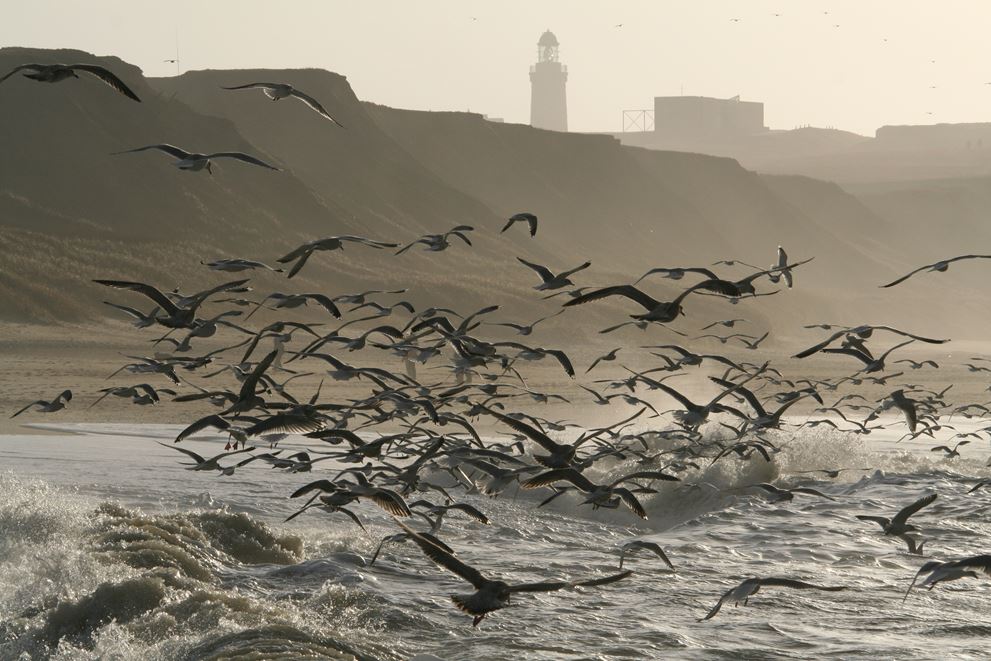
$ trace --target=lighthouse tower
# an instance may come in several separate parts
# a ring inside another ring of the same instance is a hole
[[[566,83],[567,77],[567,67],[560,63],[558,51],[559,42],[553,33],[547,30],[541,36],[538,42],[538,62],[530,67],[531,93],[531,115],[530,124],[537,128],[559,131],[567,131]]]

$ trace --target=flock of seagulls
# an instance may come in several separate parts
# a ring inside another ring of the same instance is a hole
[[[451,595],[452,602],[478,626],[486,616],[509,605],[513,594],[607,587],[632,579],[633,570],[622,568],[632,554],[647,550],[671,572],[676,566],[658,543],[642,539],[625,540],[614,551],[619,554],[619,573],[534,583],[503,581],[466,564],[443,538],[444,518],[458,512],[478,525],[489,525],[489,517],[465,496],[498,497],[515,488],[539,493],[539,507],[566,495],[593,509],[626,510],[643,520],[651,515],[644,498],[676,485],[698,486],[702,468],[720,461],[771,462],[781,449],[773,430],[823,424],[850,434],[867,434],[883,426],[905,425],[911,438],[951,428],[943,416],[973,416],[982,405],[950,406],[942,393],[906,383],[878,401],[839,388],[886,381],[901,375],[887,373],[886,359],[908,345],[946,343],[886,325],[809,325],[830,335],[794,357],[833,354],[850,366],[850,374],[832,379],[786,379],[769,362],[748,362],[716,353],[699,353],[677,344],[617,347],[588,364],[585,376],[605,363],[620,363],[624,374],[580,385],[592,404],[635,408],[602,428],[588,429],[535,414],[535,406],[553,401],[572,403],[563,393],[535,391],[525,377],[528,362],[552,358],[568,380],[579,378],[571,357],[559,348],[484,337],[483,328],[527,338],[541,333],[537,326],[555,316],[576,324],[584,318],[579,306],[618,296],[643,309],[605,333],[628,324],[682,334],[674,323],[703,330],[747,328],[746,318],[696,321],[690,311],[699,295],[731,303],[774,294],[796,285],[796,275],[812,258],[794,261],[779,247],[772,266],[738,278],[720,275],[722,267],[745,266],[737,260],[720,260],[709,266],[658,266],[632,282],[602,287],[578,286],[591,262],[560,272],[520,258],[506,267],[535,271],[548,314],[531,323],[486,321],[501,306],[482,300],[473,312],[441,307],[418,309],[407,300],[390,300],[407,290],[373,290],[332,296],[322,292],[256,292],[247,278],[232,280],[191,294],[145,283],[102,279],[93,282],[131,298],[106,304],[128,316],[136,330],[161,329],[153,356],[134,356],[111,376],[127,371],[150,382],[101,388],[93,406],[110,396],[144,406],[193,401],[207,402],[215,411],[188,424],[168,446],[185,455],[187,470],[227,475],[261,465],[289,473],[318,472],[322,476],[289,495],[303,504],[287,520],[312,512],[344,516],[364,531],[361,507],[376,506],[393,518],[399,531],[382,538],[371,565],[386,543],[413,542],[426,559],[470,584],[474,591]],[[456,241],[471,249],[475,227],[461,225],[404,244],[359,236],[331,236],[306,242],[275,260],[290,271],[250,258],[204,261],[206,270],[239,273],[262,270],[290,281],[315,253],[360,246],[372,255],[383,249],[445,251]],[[904,539],[911,553],[921,555],[928,540],[909,519],[938,499],[935,491],[917,499],[890,518],[863,513],[858,519],[879,524],[884,536]],[[702,620],[714,618],[725,603],[745,604],[763,587],[837,592],[847,587],[820,585],[789,576],[750,577],[724,593]],[[943,582],[991,574],[991,556],[926,562],[911,583],[930,589]],[[93,65],[25,65],[17,67],[1,81],[22,70],[34,81],[57,82],[88,72],[130,99],[139,100],[112,72]],[[274,170],[274,166],[241,152],[192,153],[164,143],[122,152],[161,151],[175,158],[179,169],[210,171],[212,159],[229,158]],[[835,501],[844,496],[801,482],[790,486],[767,483],[748,485],[772,502],[788,502],[800,495]],[[690,374],[701,365],[717,366],[723,375],[707,379],[705,387],[716,390],[701,405],[665,381]],[[253,83],[225,89],[262,89],[272,100],[293,97],[338,124],[317,100],[284,83]],[[206,457],[178,444],[205,431],[227,440],[222,452]],[[688,281],[671,300],[661,300],[641,289],[641,281],[658,274],[673,282]],[[74,397],[68,389],[54,399],[31,402],[13,414],[52,413],[65,409]],[[365,397],[347,399],[327,397],[326,379],[368,386]],[[936,448],[952,461],[971,436],[991,436],[991,426],[975,432],[958,433]],[[740,350],[759,353],[770,331],[718,337],[741,340]],[[526,211],[510,217],[500,233],[524,223],[531,239],[537,234],[538,217]],[[398,369],[347,362],[342,355],[371,351]],[[952,262],[988,256],[966,255],[925,266],[888,285],[893,286],[920,272],[944,272]],[[305,395],[293,381],[318,372],[325,381]],[[803,472],[832,479],[844,472],[869,469],[843,466]],[[291,434],[307,448],[288,455],[277,444]],[[812,411],[801,425],[784,416],[799,403]],[[500,433],[486,439],[475,427],[483,419]],[[376,325],[356,335],[344,332],[349,325],[370,321]],[[897,409],[902,419],[883,423],[881,413]],[[222,345],[207,352],[197,349],[207,337]],[[249,319],[264,311],[265,326],[248,326]],[[935,362],[907,360],[913,368],[938,367]],[[230,381],[225,387],[205,384],[221,375]],[[901,339],[881,347],[872,344],[893,335]],[[327,324],[347,316],[348,320],[328,333]],[[425,363],[444,371],[422,375]],[[131,307],[143,299],[154,308]]]

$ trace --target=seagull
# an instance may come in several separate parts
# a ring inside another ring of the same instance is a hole
[[[141,101],[132,90],[112,72],[101,66],[89,64],[25,64],[17,67],[1,78],[0,83],[20,71],[31,70],[33,73],[23,73],[24,77],[40,82],[56,83],[71,78],[79,78],[76,71],[88,73],[98,78],[121,94],[137,102]]]
[[[608,484],[595,484],[582,474],[573,468],[559,468],[547,471],[525,481],[521,484],[524,489],[533,489],[550,485],[560,481],[567,481],[587,495],[583,504],[591,504],[594,508],[602,507],[612,509],[617,507],[621,501],[640,518],[646,520],[648,514],[630,489],[616,486],[623,482],[642,478],[649,479],[659,479],[667,481],[679,481],[676,477],[657,471],[643,471],[624,476]]]
[[[324,294],[316,293],[287,294],[279,292],[274,292],[266,297],[255,309],[245,317],[245,321],[262,308],[266,302],[272,302],[273,309],[291,309],[307,305],[308,301],[314,301],[325,309],[336,318],[341,318],[341,312],[334,302]]]
[[[771,292],[767,294],[757,294],[753,283],[761,277],[767,275],[770,280],[773,275],[783,272],[791,273],[791,270],[812,261],[815,257],[790,264],[786,264],[782,267],[774,266],[766,270],[759,270],[740,280],[734,281],[719,279],[708,279],[699,284],[701,288],[721,295],[735,299],[745,296],[771,295],[778,292]]]
[[[917,370],[927,366],[930,366],[935,369],[939,369],[939,365],[933,360],[915,361],[911,359],[901,359],[894,362],[894,364],[903,363],[908,363],[913,370]]]
[[[531,213],[521,212],[510,217],[505,225],[499,233],[503,233],[509,229],[515,222],[527,222],[529,229],[530,237],[534,237],[537,231],[538,220],[537,216]]]
[[[91,408],[110,395],[123,398],[131,398],[134,403],[143,405],[146,404],[157,404],[160,400],[159,391],[147,383],[143,383],[132,386],[122,386],[100,389],[102,395],[89,406]],[[161,388],[161,392],[175,395],[175,391]]]
[[[288,84],[280,83],[256,82],[233,87],[221,87],[222,89],[227,90],[262,89],[265,95],[273,101],[277,101],[284,98],[292,96],[302,101],[308,106],[322,116],[343,128],[342,124],[332,116],[328,112],[317,100]]]
[[[232,259],[219,259],[208,262],[201,262],[202,265],[206,266],[212,270],[227,272],[239,272],[247,270],[261,269],[279,273],[283,272],[283,269],[278,268],[274,268],[262,262],[253,260],[236,258]]]
[[[172,156],[177,159],[174,164],[179,170],[198,171],[205,169],[212,175],[212,159],[219,158],[230,158],[276,171],[281,170],[257,158],[241,152],[220,152],[205,154],[188,152],[170,144],[155,144],[118,152],[114,152],[110,155],[116,155],[140,152],[148,150],[157,150]]]
[[[26,405],[11,416],[12,419],[23,413],[32,407],[37,407],[35,412],[47,413],[56,412],[65,408],[73,396],[71,390],[64,390],[54,399],[50,401],[42,400],[38,400]]]
[[[662,323],[672,322],[684,313],[681,303],[688,295],[700,287],[699,283],[685,290],[671,302],[664,302],[658,301],[631,285],[622,285],[603,288],[584,294],[565,303],[564,308],[582,304],[612,296],[622,296],[630,299],[642,306],[647,312],[636,315],[629,315],[636,321],[654,321]]]
[[[769,493],[768,500],[775,503],[794,500],[794,493],[814,495],[831,501],[835,501],[835,499],[817,490],[805,487],[796,487],[789,489],[782,489],[767,483],[760,483],[753,486],[761,489]]]
[[[899,409],[904,415],[910,433],[915,433],[918,422],[918,415],[916,405],[916,401],[906,397],[902,389],[897,389],[889,394],[888,399],[880,406],[881,410],[886,410],[892,407]]]
[[[206,459],[197,453],[182,447],[157,442],[161,445],[181,452],[192,458],[195,464],[187,465],[187,470],[200,471],[218,470],[225,475],[232,475],[236,467],[239,467],[255,459],[253,455],[249,460],[233,466],[224,467],[219,464],[219,460],[229,456],[255,450],[251,447],[222,453],[208,459]]]
[[[769,335],[769,331],[758,338],[754,339],[747,339],[746,336],[738,334],[737,337],[746,348],[750,350],[756,350],[759,346]]]
[[[388,543],[403,543],[410,540],[410,536],[406,533],[399,533],[386,536],[382,539],[368,563],[369,567],[373,566],[379,556],[384,545]],[[420,535],[445,551],[453,555],[454,551],[442,541],[429,532],[421,532]]]
[[[536,272],[542,280],[541,284],[534,286],[534,289],[540,291],[554,290],[575,285],[568,277],[577,272],[585,269],[592,265],[587,261],[578,267],[562,272],[556,275],[544,266],[529,262],[518,257],[518,261]]]
[[[982,488],[986,487],[991,486],[991,479],[981,479],[970,489],[968,490],[968,494],[972,493]]]
[[[947,582],[967,578],[977,578],[980,572],[991,577],[991,555],[982,554],[958,560],[945,562],[931,561],[924,564],[915,575],[903,599],[903,603],[921,574],[930,574],[918,585],[931,589],[941,582]]]
[[[520,336],[528,336],[532,334],[537,325],[562,313],[564,310],[559,310],[558,312],[541,318],[529,324],[520,324],[509,322],[492,322],[487,325],[502,326],[514,329]]]
[[[619,565],[619,569],[622,569],[626,555],[641,549],[648,550],[657,555],[671,570],[675,569],[673,565],[660,545],[654,542],[643,540],[634,540],[623,545],[621,549]]]
[[[884,517],[861,515],[856,515],[858,519],[866,521],[872,521],[880,525],[886,536],[895,536],[920,530],[919,528],[911,524],[907,524],[907,520],[913,515],[936,500],[938,494],[932,493],[919,499],[910,505],[901,510],[891,519]]]
[[[512,585],[501,580],[493,580],[485,577],[476,569],[464,563],[454,555],[397,520],[398,524],[420,548],[429,559],[468,582],[476,589],[472,594],[451,594],[451,599],[458,608],[473,617],[473,627],[477,627],[487,614],[509,606],[512,594],[523,592],[550,592],[578,586],[598,586],[613,583],[628,577],[634,572],[628,570],[603,578],[580,581],[561,581],[521,584]]]
[[[873,325],[865,324],[860,326],[843,328],[835,332],[825,340],[796,354],[794,358],[804,358],[824,349],[838,339],[845,336],[843,344],[864,350],[863,341],[871,338],[875,331],[882,330],[930,344],[942,344],[948,342],[948,339],[937,339],[920,336],[892,327],[884,325]],[[830,330],[825,323],[804,327],[808,328],[822,328]]]
[[[164,294],[156,287],[143,283],[137,282],[110,280],[93,280],[94,283],[113,288],[133,291],[150,298],[168,315],[163,317],[155,316],[155,323],[171,328],[195,328],[201,320],[197,319],[196,314],[198,307],[204,303],[206,299],[218,293],[236,291],[243,287],[249,280],[243,279],[225,283],[184,298],[177,303]]]
[[[279,263],[288,263],[295,260],[296,262],[288,274],[288,278],[295,276],[313,253],[319,251],[344,250],[344,242],[352,242],[378,249],[399,247],[400,244],[378,241],[359,236],[341,235],[314,240],[303,244],[284,256],[276,260]]]
[[[404,253],[415,245],[421,243],[426,246],[425,250],[435,252],[443,251],[451,245],[448,237],[452,235],[458,237],[468,245],[473,245],[465,232],[474,231],[473,227],[465,225],[459,225],[442,234],[437,234],[425,235],[414,241],[409,243],[398,250],[395,254],[398,255]]]
[[[873,470],[870,468],[840,468],[838,469],[819,469],[800,471],[796,471],[797,474],[810,474],[821,473],[832,479],[837,478],[841,472],[853,470],[858,471],[862,471]]]
[[[735,587],[728,590],[702,620],[707,620],[716,616],[724,603],[730,601],[737,605],[742,601],[745,607],[748,603],[749,597],[754,595],[763,587],[784,587],[796,589],[812,589],[826,591],[839,591],[847,589],[843,586],[821,586],[787,578],[755,578],[745,580]]]
[[[792,270],[789,266],[786,251],[780,246],[777,247],[777,263],[771,266],[772,272],[768,274],[770,281],[776,284],[783,277],[789,289],[793,288],[793,275]]]
[[[745,319],[737,318],[722,320],[713,322],[704,327],[699,330],[705,331],[710,329],[718,325],[721,325],[727,328],[733,328],[737,322],[747,321]]]
[[[681,280],[689,273],[697,273],[710,280],[719,280],[718,276],[712,270],[702,267],[677,267],[673,268],[665,267],[657,267],[649,270],[632,283],[635,285],[652,274],[663,273],[665,278],[675,280]]]
[[[133,318],[132,325],[136,328],[146,328],[152,326],[157,323],[156,316],[159,312],[161,308],[157,306],[151,310],[147,315],[133,308],[104,301],[104,304],[119,310],[127,314]]]
[[[946,272],[951,263],[962,260],[975,259],[991,259],[991,255],[963,255],[943,260],[927,265],[920,267],[901,277],[889,283],[879,286],[882,288],[889,288],[895,286],[908,279],[917,273],[924,271],[935,272]]]
[[[597,357],[586,371],[585,373],[587,374],[593,369],[601,362],[611,362],[616,360],[618,353],[622,348],[616,348],[601,356]]]
[[[960,456],[959,447],[969,444],[970,440],[961,440],[951,449],[950,447],[943,445],[931,448],[931,452],[936,452],[943,451],[946,459],[952,459]]]
[[[368,482],[360,473],[354,473],[359,482],[340,480],[336,483],[326,479],[317,480],[298,488],[289,498],[296,498],[313,491],[318,491],[291,519],[311,507],[347,505],[351,502],[363,499],[368,499],[385,511],[396,517],[407,517],[413,515],[402,496],[393,490],[377,487]]]

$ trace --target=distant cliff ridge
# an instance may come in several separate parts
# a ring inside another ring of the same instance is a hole
[[[96,81],[76,80],[46,86],[12,76],[0,88],[6,121],[0,125],[0,145],[19,157],[0,160],[0,241],[16,249],[0,252],[0,317],[32,320],[77,318],[95,315],[106,293],[88,283],[94,277],[148,278],[163,286],[193,287],[220,281],[222,275],[204,270],[199,261],[230,256],[271,261],[302,241],[343,232],[402,242],[461,223],[475,226],[474,247],[458,246],[439,254],[413,250],[399,257],[357,248],[314,257],[299,278],[289,282],[275,275],[253,275],[258,290],[315,288],[337,294],[359,288],[410,286],[413,300],[438,300],[438,290],[450,305],[476,307],[498,289],[511,317],[547,312],[547,306],[533,291],[533,272],[514,263],[517,256],[561,269],[592,260],[581,281],[596,285],[628,282],[653,266],[707,265],[724,258],[769,265],[779,243],[795,257],[817,256],[799,275],[800,288],[747,305],[788,325],[834,313],[851,320],[873,309],[880,295],[874,286],[914,263],[918,240],[899,250],[891,246],[891,224],[835,185],[799,177],[763,177],[726,158],[625,147],[610,136],[560,133],[489,121],[470,113],[405,111],[359,102],[344,76],[320,70],[193,71],[176,78],[144,79],[138,69],[119,60],[79,52],[0,49],[0,69],[30,61],[93,61],[115,69],[144,102],[129,102]],[[277,172],[222,161],[212,174],[179,171],[157,151],[111,156],[112,152],[160,142],[203,151],[235,149],[254,154],[285,169]],[[226,91],[219,88],[258,80],[289,82],[319,99],[344,126],[343,130],[293,99],[272,102],[258,90]],[[536,240],[518,231],[498,233],[507,215],[526,210],[542,218]],[[699,296],[692,309],[699,318],[731,313],[725,300]],[[628,305],[611,300],[581,313],[611,320]],[[683,284],[659,279],[644,286],[658,296],[673,294]]]

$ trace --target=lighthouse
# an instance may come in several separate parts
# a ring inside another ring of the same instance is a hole
[[[563,132],[567,131],[567,116],[566,93],[567,67],[560,63],[558,50],[559,42],[551,31],[547,30],[541,36],[538,42],[537,63],[530,67],[531,93],[531,116],[530,123],[533,127]]]

